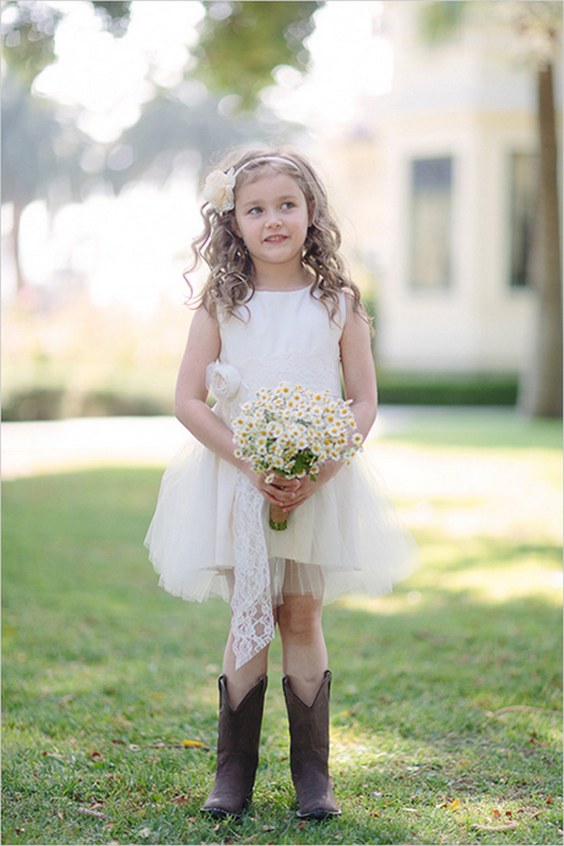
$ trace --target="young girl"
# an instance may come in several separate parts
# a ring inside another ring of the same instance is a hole
[[[252,797],[267,676],[268,649],[277,624],[283,649],[283,688],[289,719],[291,772],[297,795],[300,819],[320,819],[340,813],[328,778],[330,673],[322,626],[322,605],[347,592],[385,593],[411,569],[413,543],[396,524],[393,511],[378,489],[360,454],[347,466],[332,460],[322,465],[316,480],[258,476],[236,453],[230,425],[243,402],[254,399],[258,389],[285,381],[341,397],[341,379],[359,432],[365,439],[376,417],[377,394],[369,320],[339,256],[340,237],[318,175],[302,155],[290,149],[242,151],[231,155],[206,180],[202,213],[206,227],[193,244],[194,268],[202,258],[210,270],[195,312],[178,378],[174,414],[195,437],[167,469],[146,542],[161,585],[172,594],[200,602],[216,594],[231,602],[232,620],[219,681],[220,700],[217,770],[214,786],[202,810],[217,817],[240,816]],[[269,506],[281,506],[289,520],[285,532],[269,528]],[[212,410],[207,403],[209,388],[217,401]]]

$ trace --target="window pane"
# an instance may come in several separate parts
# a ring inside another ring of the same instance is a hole
[[[537,168],[535,155],[528,153],[513,153],[510,157],[510,199],[509,222],[509,247],[510,251],[509,282],[510,286],[516,288],[527,287],[530,283],[530,263],[533,235],[537,188]]]
[[[451,157],[429,159],[420,159],[412,161],[411,172],[411,218],[410,279],[412,286],[424,289],[445,288],[451,283],[451,257],[452,253],[451,232],[452,197],[452,176],[453,166]]]

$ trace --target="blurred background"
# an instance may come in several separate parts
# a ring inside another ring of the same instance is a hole
[[[292,144],[311,157],[324,178],[342,231],[344,257],[375,320],[374,350],[379,376],[381,409],[364,453],[418,546],[421,566],[388,597],[346,596],[323,612],[335,679],[331,764],[345,808],[340,822],[323,829],[324,843],[557,843],[561,837],[562,505],[562,319],[560,219],[561,0],[329,0],[325,2],[157,0],[3,0],[2,9],[2,166],[3,538],[3,829],[5,843],[310,843],[316,835],[292,818],[283,699],[272,683],[255,810],[238,831],[201,820],[197,811],[208,790],[215,758],[202,750],[215,743],[215,697],[230,609],[222,601],[190,606],[160,591],[143,545],[164,468],[187,434],[172,414],[174,384],[191,317],[183,273],[190,261],[190,242],[200,232],[199,193],[206,171],[233,145]],[[279,639],[271,652],[272,679],[283,672]]]
[[[9,0],[2,4],[2,221],[3,404],[5,421],[48,420],[73,417],[170,414],[176,373],[191,315],[182,271],[190,261],[189,242],[200,232],[199,191],[205,172],[233,145],[293,144],[309,155],[322,173],[343,232],[345,258],[376,322],[375,348],[382,404],[511,406],[529,417],[558,417],[562,410],[560,193],[561,3],[542,0],[441,0],[329,0],[325,2],[250,2],[169,0]]]

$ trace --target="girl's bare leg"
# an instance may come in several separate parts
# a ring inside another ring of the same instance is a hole
[[[227,679],[228,696],[231,708],[236,709],[249,690],[254,687],[262,676],[267,674],[268,664],[268,646],[237,670],[235,664],[235,657],[233,651],[233,636],[230,631],[224,654],[223,673]]]
[[[293,594],[284,594],[284,604],[278,608],[278,620],[283,652],[283,672],[288,678],[294,692],[307,705],[311,705],[319,689],[325,673],[328,668],[328,657],[322,627],[322,600],[309,595]]]

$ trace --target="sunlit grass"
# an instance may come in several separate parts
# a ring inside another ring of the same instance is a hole
[[[160,591],[141,544],[158,488],[160,470],[110,469],[34,477],[4,484],[4,606],[3,841],[13,843],[470,843],[551,844],[557,842],[561,819],[561,626],[559,484],[561,455],[542,430],[537,450],[533,430],[508,434],[512,447],[447,446],[418,442],[414,430],[402,441],[386,437],[371,448],[421,549],[420,567],[390,596],[372,600],[352,596],[325,609],[325,626],[333,673],[331,769],[344,815],[321,825],[297,823],[289,771],[287,729],[281,686],[281,654],[278,639],[274,644],[254,808],[240,824],[209,822],[197,812],[213,780],[218,675],[229,613],[225,604],[188,605]],[[182,747],[184,739],[199,740],[212,750]]]

